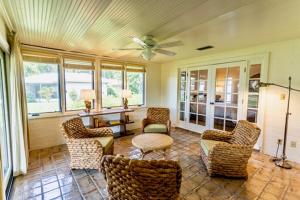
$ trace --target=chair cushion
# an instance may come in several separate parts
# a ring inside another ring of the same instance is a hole
[[[96,138],[101,144],[103,148],[104,152],[104,153],[108,152],[110,148],[113,143],[114,139],[113,136],[109,136],[105,137],[98,137]]]
[[[211,149],[213,149],[215,145],[222,143],[226,143],[225,142],[219,141],[209,140],[201,139],[200,144],[200,145],[204,152],[207,157],[209,153],[209,152],[213,150]]]
[[[167,126],[164,124],[151,124],[147,125],[144,129],[144,132],[147,133],[162,133],[167,132]]]

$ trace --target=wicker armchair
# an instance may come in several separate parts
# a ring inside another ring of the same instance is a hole
[[[103,156],[101,163],[101,170],[107,182],[108,187],[107,188],[110,200],[142,200],[140,199],[148,200],[152,199],[169,200],[174,200],[179,198],[182,174],[181,168],[177,161],[168,160],[170,161],[162,160],[132,160],[119,155],[115,156]]]
[[[204,132],[201,138],[200,144],[200,148],[201,156],[207,168],[209,175],[221,175],[229,177],[248,177],[247,168],[247,164],[250,157],[252,153],[253,147],[257,140],[261,131],[256,125],[244,120],[240,120],[235,128],[232,132],[223,131],[209,130]]]
[[[114,144],[113,131],[109,128],[103,128],[89,129],[85,127],[80,117],[75,118],[65,121],[62,125],[62,131],[66,141],[71,158],[71,162],[70,164],[71,168],[76,169],[100,169],[100,162],[103,155],[109,154],[113,154]]]
[[[142,123],[142,127],[143,133],[165,133],[169,135],[170,133],[171,124],[170,117],[170,112],[168,108],[156,108],[152,107],[154,108],[148,108],[147,113],[147,118],[143,119]]]

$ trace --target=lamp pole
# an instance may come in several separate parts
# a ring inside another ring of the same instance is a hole
[[[277,157],[274,159],[273,160],[277,166],[287,169],[291,169],[293,167],[285,160],[287,159],[286,152],[286,145],[287,139],[288,125],[289,117],[291,114],[289,110],[290,108],[290,101],[291,91],[293,91],[300,92],[300,90],[292,88],[291,85],[292,78],[290,76],[289,79],[289,85],[288,87],[272,83],[265,83],[261,82],[259,85],[260,87],[275,86],[282,88],[288,89],[288,100],[286,116],[285,121],[284,137],[283,146],[283,152],[281,158],[277,158]]]

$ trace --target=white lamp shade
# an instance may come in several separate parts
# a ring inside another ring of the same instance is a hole
[[[95,99],[96,95],[95,96],[95,91],[91,89],[82,89],[80,92],[80,99],[83,100],[89,101],[90,100]]]
[[[132,94],[130,90],[122,90],[122,97],[125,98],[131,98],[132,96]]]

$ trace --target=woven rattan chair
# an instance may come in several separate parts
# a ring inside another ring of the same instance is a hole
[[[62,131],[65,137],[69,152],[70,152],[71,160],[70,164],[71,168],[76,169],[99,169],[102,156],[109,154],[113,154],[114,144],[113,131],[109,128],[101,128],[89,129],[85,127],[80,117],[75,118],[65,121],[62,125]]]
[[[209,130],[204,132],[201,138],[200,144],[200,148],[201,156],[207,168],[209,175],[221,175],[229,177],[241,177],[248,178],[247,168],[247,164],[250,157],[252,153],[253,147],[257,140],[259,136],[261,130],[256,125],[244,120],[240,120],[232,132],[223,131]]]
[[[148,200],[152,199],[169,200],[174,200],[179,198],[182,174],[181,168],[178,162],[169,160],[132,160],[119,155],[117,156],[103,156],[101,163],[102,166],[101,170],[104,175],[108,185],[108,191],[110,200]]]
[[[147,113],[147,118],[143,119],[142,124],[142,129],[144,133],[163,133],[170,134],[171,123],[170,118],[170,112],[168,108],[156,108],[152,107],[154,108],[148,108]]]

